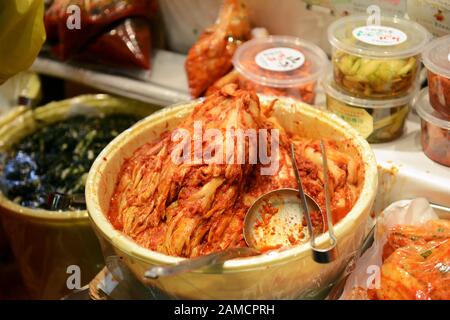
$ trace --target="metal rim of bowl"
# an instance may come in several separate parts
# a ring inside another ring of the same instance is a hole
[[[101,181],[101,169],[107,164],[101,158],[109,158],[124,145],[134,139],[132,133],[128,135],[122,134],[115,138],[100,154],[93,164],[89,173],[86,185],[86,198],[89,217],[94,227],[114,248],[138,260],[153,264],[174,264],[185,259],[180,257],[169,256],[140,246],[127,236],[114,228],[101,209],[96,192],[96,187]],[[277,98],[288,112],[288,105],[292,106],[290,111],[306,114],[325,123],[333,129],[339,131],[344,137],[353,140],[353,146],[364,160],[364,181],[359,198],[351,210],[335,227],[335,232],[338,237],[343,234],[349,229],[354,229],[357,220],[363,212],[372,206],[378,185],[377,172],[377,166],[374,154],[369,144],[359,133],[343,120],[333,114],[319,110],[303,103],[299,103],[291,99]],[[285,263],[309,254],[310,248],[308,243],[281,251],[270,252],[258,256],[227,261],[220,272],[226,273],[247,271]],[[178,104],[163,109],[151,115],[132,129],[136,131],[149,125],[163,121],[169,116],[176,118],[186,116],[199,101],[195,101],[188,103]],[[323,244],[330,239],[327,233],[317,238],[318,245]],[[269,101],[269,97],[260,96],[261,100]],[[202,271],[193,271],[195,272],[202,273]]]

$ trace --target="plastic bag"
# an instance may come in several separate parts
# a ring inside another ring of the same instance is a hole
[[[9,78],[19,72],[29,68],[37,55],[45,39],[45,31],[43,21],[44,4],[42,0],[9,0],[0,2],[0,85]]]
[[[340,299],[360,300],[373,299],[448,299],[450,295],[450,223],[445,220],[441,220],[433,210],[426,199],[420,198],[412,201],[406,200],[393,203],[380,215],[376,226],[374,243],[361,257],[357,262],[354,270],[347,281]],[[431,226],[437,229],[427,228]]]
[[[144,19],[136,18],[129,18],[120,23],[117,27],[102,35],[88,45],[88,47],[75,58],[78,61],[96,63],[129,68],[137,67],[143,69],[150,69],[150,64],[151,44],[149,39],[151,38],[150,28]],[[130,51],[130,43],[135,47]],[[109,48],[106,52],[104,48]]]
[[[95,59],[88,59],[93,62],[99,62],[109,65],[150,69],[150,36],[148,20],[155,15],[158,3],[154,0],[96,0],[92,1],[78,0],[54,0],[45,12],[45,26],[49,36],[49,42],[53,45],[52,50],[55,55],[62,60],[73,58],[77,60],[85,60],[87,56]],[[67,23],[75,16],[74,5],[80,9],[80,23],[79,28],[68,28]]]
[[[239,0],[225,0],[215,24],[205,29],[196,42],[189,51],[186,59],[185,66],[191,96],[195,98],[200,97],[208,88],[225,75],[232,69],[232,58],[238,46],[243,42],[249,39],[250,35],[250,24],[246,6]]]

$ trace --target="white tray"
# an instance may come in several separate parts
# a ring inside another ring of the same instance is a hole
[[[96,71],[61,62],[48,58],[38,57],[30,69],[36,72],[80,83],[106,92],[131,98],[146,102],[164,105],[172,104],[190,100],[187,87],[187,81],[184,69],[184,64],[185,56],[180,54],[162,50],[155,50],[152,60],[152,69],[146,81],[134,79],[120,75],[109,74],[104,72]]]

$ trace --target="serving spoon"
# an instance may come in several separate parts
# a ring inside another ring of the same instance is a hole
[[[294,144],[290,144],[291,158],[299,190],[286,188],[275,190],[265,194],[255,201],[245,218],[244,238],[249,246],[260,249],[264,249],[263,244],[268,248],[275,248],[280,245],[285,246],[298,244],[310,241],[314,261],[321,263],[328,263],[334,261],[337,257],[337,252],[336,248],[337,242],[333,229],[329,195],[328,166],[324,143],[321,141],[321,148],[324,182],[325,204],[327,219],[326,218],[330,242],[329,246],[325,247],[318,247],[316,244],[316,235],[325,232],[325,222],[324,215],[320,207],[315,200],[306,194],[304,190],[297,164]],[[264,232],[258,231],[258,223],[262,218],[260,213],[268,210],[273,211],[272,208],[275,208],[276,214],[270,218],[269,222],[264,224]],[[303,217],[305,218],[307,229],[303,228]],[[271,208],[266,208],[269,203]]]
[[[258,255],[263,251],[305,242],[310,238],[314,261],[321,263],[327,263],[332,261],[337,257],[336,247],[337,241],[334,235],[331,220],[330,204],[328,192],[327,160],[323,141],[321,141],[321,149],[324,168],[324,181],[328,227],[331,243],[328,248],[318,248],[315,244],[315,233],[323,233],[325,226],[324,217],[319,205],[311,197],[304,193],[303,187],[297,165],[295,154],[294,145],[291,143],[291,156],[299,190],[287,188],[273,190],[259,197],[248,210],[244,219],[244,239],[248,247],[234,248],[186,260],[173,265],[162,265],[150,267],[144,274],[144,278],[155,279],[161,277],[175,275],[207,267],[222,265],[225,261],[236,258]],[[311,217],[311,212],[318,214],[320,220],[315,226]],[[307,230],[303,225],[303,216],[306,220]]]
[[[74,194],[70,195],[56,192],[50,192],[47,197],[47,205],[49,210],[56,211],[67,210],[71,207],[79,208],[80,207],[85,207],[86,205],[85,194]]]

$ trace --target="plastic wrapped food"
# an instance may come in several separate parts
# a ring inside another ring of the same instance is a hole
[[[158,3],[154,0],[97,0],[93,1],[79,0],[54,0],[45,13],[45,24],[52,50],[55,55],[64,61],[68,59],[85,60],[87,56],[89,62],[100,62],[107,65],[148,69],[150,65],[150,46],[151,42],[149,20],[155,15]],[[71,12],[70,5],[77,5],[81,10],[80,28],[68,28]]]
[[[450,166],[450,120],[439,113],[430,105],[429,99],[428,88],[424,88],[422,91],[415,104],[417,112],[421,118],[421,142],[424,153],[431,159],[443,165]]]
[[[329,26],[328,33],[329,40],[333,47],[332,58],[333,70],[335,82],[344,90],[356,96],[366,98],[390,98],[405,95],[416,83],[420,66],[420,52],[429,40],[430,36],[426,29],[417,23],[397,18],[381,17],[381,25],[366,25],[367,16],[351,16],[338,20]]]
[[[264,38],[254,39],[244,44],[237,50],[233,60],[234,67],[240,75],[238,81],[241,88],[255,91],[262,94],[277,96],[287,96],[310,104],[314,104],[316,93],[316,87],[318,79],[323,75],[328,65],[328,60],[326,54],[318,47],[312,43],[294,37],[280,36],[271,36]]]
[[[423,60],[424,64],[428,70],[428,81],[430,102],[433,108],[444,116],[450,121],[450,36],[444,36],[446,37],[437,38],[429,44],[423,54]]]
[[[339,89],[330,76],[324,83],[324,87],[326,94],[326,101],[327,109],[345,120],[355,128],[371,143],[381,143],[391,141],[401,136],[404,130],[404,124],[411,108],[412,101],[417,91],[414,88],[405,96],[392,99],[367,99],[354,97]]]
[[[238,46],[243,42],[250,38],[250,24],[247,10],[245,5],[239,0],[225,0],[215,24],[204,31],[200,36],[198,40],[189,51],[186,60],[185,65],[191,96],[195,98],[201,96],[209,87],[232,69],[232,58]]]
[[[341,299],[402,300],[450,300],[450,221],[438,219],[426,199],[420,199],[400,201],[393,204],[386,209],[377,220],[374,245],[365,252],[356,264],[355,269],[347,281]]]
[[[151,32],[148,24],[146,20],[141,18],[129,18],[121,22],[113,29],[99,36],[96,40],[89,43],[85,50],[74,56],[74,60],[92,63],[129,68],[149,69],[151,67],[150,63],[151,47]],[[130,51],[130,45],[134,47]]]

